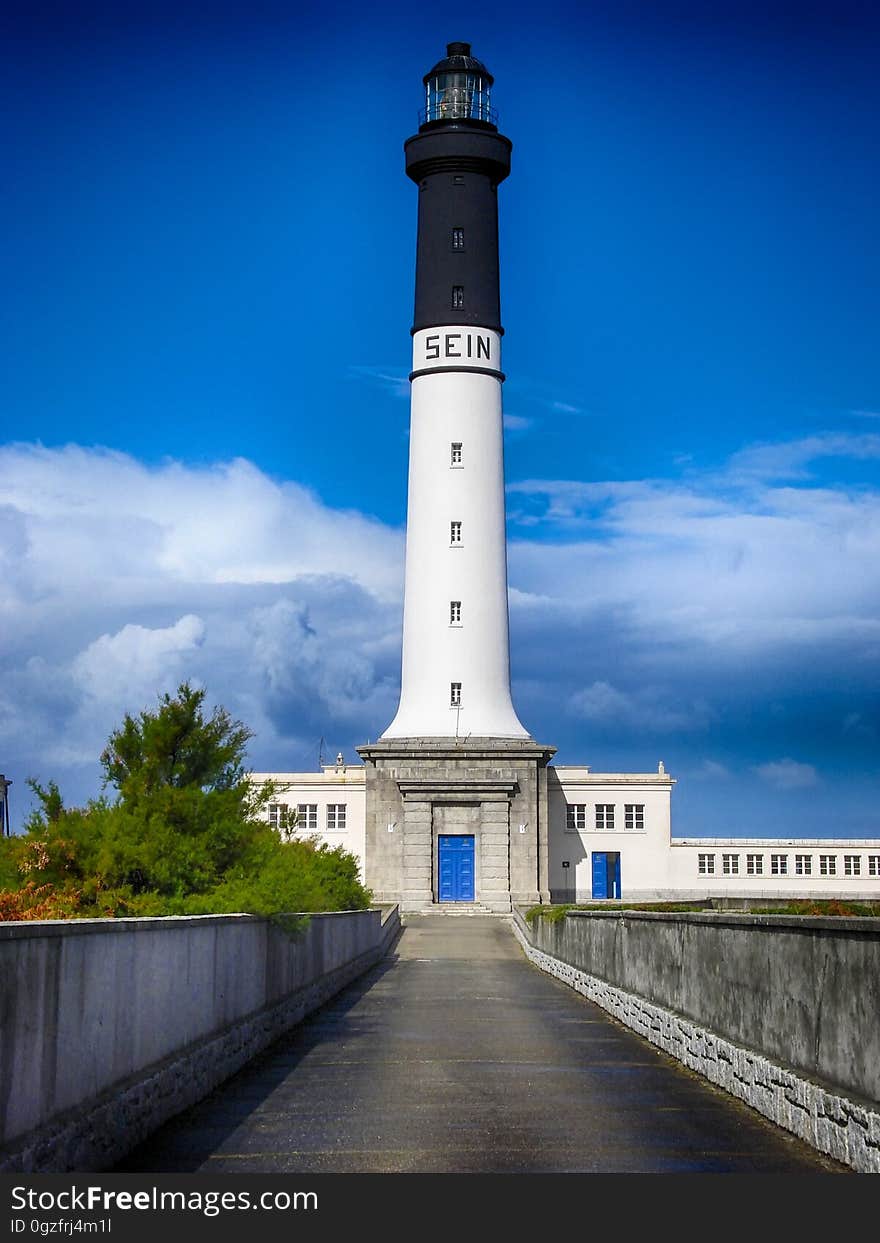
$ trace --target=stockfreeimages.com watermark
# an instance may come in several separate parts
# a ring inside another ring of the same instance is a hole
[[[93,1213],[121,1211],[174,1212],[193,1212],[211,1218],[230,1211],[318,1211],[318,1197],[316,1192],[274,1190],[253,1195],[247,1191],[171,1191],[154,1187],[135,1191],[111,1190],[98,1185],[82,1187],[72,1186],[56,1191],[14,1186],[11,1190],[11,1206],[13,1211],[74,1214],[79,1211]],[[58,1219],[57,1229],[44,1229],[55,1224],[36,1218],[13,1218],[12,1233],[63,1233],[96,1232],[87,1230],[89,1226],[97,1228],[101,1222],[84,1222],[72,1216]],[[106,1219],[105,1231],[110,1231],[110,1219]]]

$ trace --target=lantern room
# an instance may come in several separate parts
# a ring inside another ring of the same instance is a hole
[[[420,124],[467,121],[495,125],[496,115],[490,104],[491,89],[494,79],[483,64],[471,55],[471,44],[463,42],[447,43],[447,56],[435,65],[423,79],[425,87],[425,108],[420,114]]]

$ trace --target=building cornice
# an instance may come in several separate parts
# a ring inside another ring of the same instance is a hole
[[[566,788],[619,786],[623,787],[632,786],[653,787],[659,789],[669,789],[678,779],[656,773],[592,773],[575,777],[563,775],[551,765],[550,772],[556,772],[560,786]]]
[[[808,839],[768,837],[764,838],[739,838],[701,837],[699,838],[672,838],[670,842],[672,847],[726,848],[751,848],[776,849],[784,847],[803,849],[880,849],[880,839],[873,838],[851,839]]]
[[[355,748],[365,763],[375,763],[380,760],[404,760],[419,761],[441,759],[536,760],[543,765],[548,764],[557,748],[540,744],[529,738],[474,738],[462,739],[434,737],[430,738],[402,738],[384,739]]]
[[[515,778],[479,779],[450,779],[439,776],[398,780],[397,785],[405,801],[462,802],[508,800],[518,791],[518,783]]]

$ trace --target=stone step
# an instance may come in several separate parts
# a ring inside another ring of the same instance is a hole
[[[438,913],[453,915],[490,915],[498,913],[478,902],[448,902],[446,903],[434,903],[430,906],[425,908],[423,913],[433,914]]]

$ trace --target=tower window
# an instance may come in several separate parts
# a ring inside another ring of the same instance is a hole
[[[461,696],[462,684],[459,682],[452,682],[450,685],[450,706],[455,707],[461,707]]]
[[[463,297],[464,293],[463,286],[452,286],[452,292],[451,305],[452,309],[463,309]]]
[[[456,625],[461,623],[461,601],[450,601],[450,625]]]
[[[462,442],[451,442],[450,466],[455,466],[462,466]]]
[[[464,185],[464,177],[460,175],[453,175],[453,184],[458,185]]]
[[[450,544],[462,544],[462,521],[452,521],[450,524]]]
[[[464,250],[464,232],[463,228],[453,228],[452,233],[452,249],[458,251]]]

